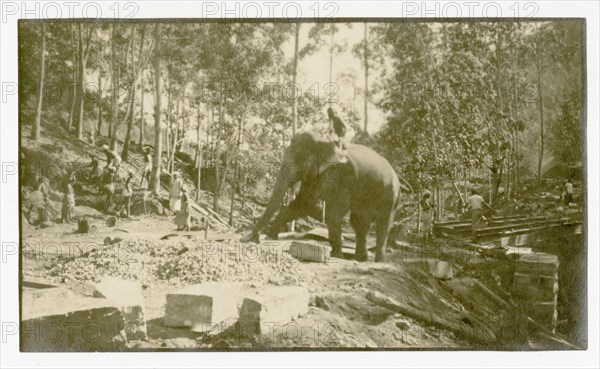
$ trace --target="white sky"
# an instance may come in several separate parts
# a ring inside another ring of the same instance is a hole
[[[352,28],[348,28],[344,23],[338,23],[339,30],[336,34],[334,41],[341,44],[347,43],[347,48],[342,53],[334,55],[333,64],[332,82],[338,84],[340,100],[351,106],[353,90],[349,84],[338,80],[340,73],[353,70],[357,77],[355,86],[364,89],[364,70],[359,59],[352,54],[351,48],[362,41],[364,36],[364,23],[352,23]],[[299,60],[297,81],[303,92],[318,82],[320,90],[323,97],[327,92],[323,88],[325,84],[329,82],[329,48],[326,44],[316,53]],[[380,128],[384,119],[383,113],[370,103],[368,114],[368,130],[371,134]],[[299,38],[299,50],[303,48],[309,40],[308,33],[315,23],[302,23]],[[361,127],[363,126],[364,106],[364,97],[361,93],[357,98],[356,105]],[[283,46],[286,59],[292,60],[294,53],[294,41],[293,37]],[[369,85],[371,86],[377,77],[375,69],[369,68]],[[340,108],[335,112],[344,118]],[[328,42],[330,37],[323,37]],[[323,113],[325,118],[325,110]]]

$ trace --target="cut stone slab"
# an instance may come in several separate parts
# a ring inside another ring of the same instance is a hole
[[[309,293],[304,287],[294,286],[278,286],[274,287],[269,287],[256,293],[255,295],[244,298],[240,311],[239,322],[239,329],[242,336],[249,337],[259,334],[271,332],[278,329],[300,316],[304,315],[308,312],[309,298]]]
[[[532,254],[523,255],[517,262],[515,268],[515,272],[530,274],[552,276],[557,275],[559,264],[559,258],[555,255],[543,253],[530,253]]]
[[[288,252],[295,258],[302,261],[325,262],[330,258],[331,248],[326,244],[322,242],[312,241],[293,241],[288,250]]]
[[[549,276],[525,274],[516,272],[513,278],[512,292],[515,297],[525,297],[532,301],[543,301],[551,299],[558,294],[559,285],[557,276]]]
[[[212,282],[188,286],[174,293],[167,294],[164,323],[168,327],[188,327],[195,332],[221,332],[236,323],[239,315],[239,308],[243,300],[245,288],[239,283]]]
[[[126,341],[125,324],[122,313],[118,307],[103,299],[79,296],[63,288],[49,288],[38,290],[24,289],[22,296],[22,319],[20,333],[21,350],[29,352],[78,351],[113,351],[123,349]]]
[[[147,339],[147,329],[145,319],[145,304],[142,292],[142,286],[140,282],[136,281],[130,281],[112,277],[104,277],[102,281],[95,286],[94,297],[101,297],[105,298],[111,302],[121,310],[125,323],[125,332],[128,340],[143,340]]]

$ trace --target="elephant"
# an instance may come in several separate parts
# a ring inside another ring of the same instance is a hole
[[[345,215],[350,211],[350,223],[356,234],[356,247],[355,260],[366,261],[368,257],[366,245],[366,239],[372,223],[376,223],[376,252],[375,261],[385,261],[385,249],[388,237],[400,199],[400,191],[413,192],[409,185],[400,182],[394,170],[387,160],[366,146],[350,143],[345,150],[340,149],[336,144],[314,132],[297,133],[292,137],[290,145],[286,148],[270,200],[263,214],[257,221],[251,233],[242,238],[242,242],[253,241],[257,242],[261,231],[271,238],[276,239],[279,232],[285,224],[295,219],[318,212],[317,205],[319,200],[324,200],[326,204],[325,223],[327,224],[332,257],[343,258],[342,249],[342,224]],[[299,181],[300,189],[295,199],[287,206],[282,208],[270,226],[265,230],[271,218],[280,206],[287,190]]]

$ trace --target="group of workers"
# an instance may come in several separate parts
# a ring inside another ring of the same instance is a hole
[[[96,183],[106,197],[104,208],[107,213],[114,206],[115,194],[115,183],[117,179],[122,160],[119,154],[114,150],[110,150],[108,145],[102,145],[102,151],[106,157],[106,165],[103,169],[100,165],[97,157],[94,153],[90,154],[91,162],[88,167],[91,168],[89,179],[91,183]],[[131,213],[130,208],[133,191],[133,187],[132,180],[134,176],[133,170],[129,169],[125,178],[124,188],[122,192],[123,200],[119,209],[117,210],[117,214],[124,214],[127,218]],[[152,149],[147,146],[144,150],[144,170],[139,184],[142,188],[145,180],[149,186],[152,169]]]
[[[463,204],[463,208],[470,209],[471,213],[472,233],[474,240],[476,240],[476,231],[480,229],[485,219],[483,215],[483,208],[486,207],[491,210],[494,211],[494,210],[475,189],[471,189],[471,196],[468,197],[465,204]],[[435,209],[434,203],[429,190],[425,190],[421,198],[420,203],[422,214],[421,219],[422,223],[423,241],[426,244],[433,236],[432,228]],[[564,189],[561,197],[565,205],[569,206],[569,204],[573,203],[573,185],[571,180],[567,179],[564,183]]]

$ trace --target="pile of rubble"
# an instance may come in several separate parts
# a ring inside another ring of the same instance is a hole
[[[241,244],[235,241],[169,244],[159,241],[132,239],[126,239],[111,245],[99,245],[79,255],[74,255],[51,264],[49,273],[58,283],[97,282],[106,276],[110,276],[139,281],[147,286],[157,281],[165,281],[173,285],[184,285],[215,281],[240,282],[259,284],[266,283],[278,285],[288,285],[304,281],[309,277],[306,270],[300,267],[300,262],[288,253],[289,244],[275,243],[273,245]]]

